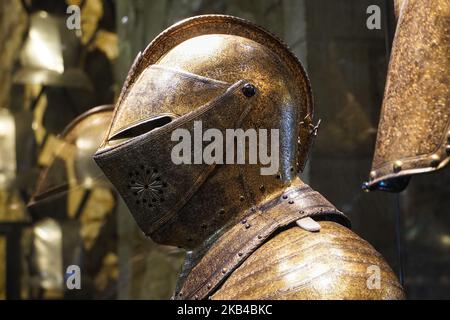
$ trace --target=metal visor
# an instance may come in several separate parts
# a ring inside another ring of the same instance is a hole
[[[109,139],[132,136],[137,134],[136,131],[139,126],[142,130],[144,123],[155,123],[157,117],[159,118],[159,122],[164,121],[165,117],[172,118],[183,115],[221,95],[227,90],[230,84],[223,82],[207,78],[183,71],[157,65],[152,65],[143,71],[139,78],[118,106],[113,119],[109,135]],[[145,131],[148,131],[152,128],[146,128]]]
[[[242,89],[246,82],[240,81],[226,89],[225,93],[196,108],[189,107],[194,110],[156,128],[150,127],[149,131],[112,146],[107,143],[95,154],[94,159],[119,192],[140,227],[145,234],[149,235],[176,214],[187,202],[213,171],[217,164],[210,164],[194,161],[195,133],[194,126],[201,122],[202,132],[208,129],[217,129],[225,136],[225,129],[239,128],[242,121],[250,109],[254,99],[245,96]],[[176,165],[173,157],[174,147],[180,144],[182,138],[173,140],[173,132],[184,132],[183,139],[190,139],[191,163],[182,162]],[[181,96],[174,101],[184,101]],[[135,106],[134,109],[141,110],[142,106]],[[199,84],[201,88],[205,85]]]

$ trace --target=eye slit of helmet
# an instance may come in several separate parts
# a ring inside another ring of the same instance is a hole
[[[111,138],[111,140],[126,139],[132,138],[144,134],[161,127],[168,124],[173,121],[177,117],[174,115],[165,115],[163,116],[159,116],[145,121],[133,126],[118,133]]]

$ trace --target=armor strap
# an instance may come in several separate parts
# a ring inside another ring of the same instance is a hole
[[[263,244],[278,230],[300,219],[307,217],[316,217],[325,216],[334,218],[344,225],[349,226],[349,222],[345,215],[339,211],[319,193],[304,184],[299,187],[289,188],[280,196],[264,204],[258,208],[252,208],[248,216],[239,223],[235,225],[217,240],[198,263],[193,268],[187,276],[179,291],[175,293],[174,299],[204,299],[210,296],[220,285],[240,265],[258,248]]]

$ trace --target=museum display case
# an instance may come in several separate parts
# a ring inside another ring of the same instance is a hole
[[[449,65],[450,5],[447,0],[369,0],[347,1],[321,0],[185,0],[2,0],[0,10],[0,300],[160,299],[450,299],[449,130]],[[256,130],[241,140],[241,149],[226,139],[226,130]],[[224,135],[222,149],[235,152],[228,160],[218,161],[217,132]],[[381,275],[381,289],[370,290],[372,278],[372,270]],[[180,143],[187,133],[194,140],[187,148]],[[250,154],[239,163],[232,163],[240,151]],[[251,161],[253,137],[259,152]],[[186,162],[186,150],[195,154]],[[213,148],[209,158],[201,157]]]

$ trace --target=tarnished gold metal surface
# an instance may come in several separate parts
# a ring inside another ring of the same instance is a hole
[[[112,125],[109,139],[124,136],[130,136],[129,132],[151,120],[155,121],[158,118],[162,119],[165,117],[175,118],[185,114],[200,106],[204,105],[215,98],[224,94],[231,84],[203,77],[197,75],[158,65],[153,65],[144,70],[139,79],[127,95],[127,99],[124,99],[123,103],[117,110],[115,114],[115,119]]]
[[[283,193],[274,195],[274,198],[247,211],[240,222],[232,227],[211,246],[208,251],[188,274],[175,295],[174,299],[205,299],[229,276],[234,272],[236,268],[275,233],[282,228],[291,225],[297,220],[307,217],[334,219],[345,225],[350,225],[346,217],[317,192],[313,191],[309,186],[296,179],[291,187],[285,189]]]
[[[33,261],[31,262],[36,273],[35,280],[41,289],[57,292],[61,295],[64,289],[64,281],[63,272],[64,268],[63,259],[63,234],[61,226],[56,220],[48,218],[38,221],[33,227]]]
[[[313,124],[313,108],[309,81],[300,63],[281,41],[264,30],[237,17],[209,15],[190,18],[171,27],[158,36],[136,60],[130,71],[115,109],[115,114],[108,136],[94,158],[122,196],[141,229],[157,243],[175,245],[189,250],[174,299],[204,299],[217,291],[217,297],[233,294],[225,289],[255,252],[265,252],[264,245],[273,243],[272,237],[286,229],[304,230],[296,226],[295,221],[309,216],[348,225],[348,220],[325,199],[302,182],[297,175],[303,168],[310,145],[317,131]],[[261,164],[173,164],[171,152],[178,141],[171,141],[171,135],[177,127],[185,129],[192,134],[194,121],[201,121],[203,129],[215,128],[223,133],[225,129],[278,129],[280,133],[280,157],[278,174],[261,176]],[[391,271],[387,268],[379,255],[367,244],[363,240],[354,255],[361,257],[361,261],[378,263],[397,290],[397,294],[362,294],[361,280],[352,288],[346,278],[335,275],[334,298],[402,298],[402,291]],[[276,271],[266,279],[283,277],[285,260],[269,260],[263,265]],[[357,261],[343,266],[344,270],[359,279],[367,277],[365,269]],[[318,238],[343,236],[340,245],[347,240],[348,230],[337,226],[331,231],[319,231]],[[284,257],[292,273],[310,262],[305,254],[303,261],[290,262],[289,257]],[[331,244],[329,250],[324,241],[323,254],[345,249]],[[290,242],[292,238],[289,233],[281,233],[273,239]],[[343,261],[331,259],[329,267],[339,271]],[[254,291],[254,298],[259,299],[267,297],[268,292]],[[260,262],[246,270],[257,273],[263,267]],[[322,266],[319,260],[311,262],[309,270],[313,270]],[[294,276],[291,280],[294,285],[303,278]],[[351,248],[344,248],[350,250],[343,257],[353,258]],[[235,298],[246,298],[236,291]],[[324,273],[324,281],[330,281],[329,275]],[[300,294],[290,298],[306,298]],[[269,293],[276,298],[277,291]]]
[[[119,191],[144,232],[160,243],[193,248],[243,210],[258,203],[272,193],[290,182],[304,166],[309,148],[316,132],[312,125],[313,107],[309,81],[301,64],[282,42],[266,31],[244,20],[229,16],[212,15],[190,18],[172,26],[156,38],[137,59],[130,71],[117,104],[109,135],[95,156],[97,162]],[[263,176],[259,173],[261,165],[247,165],[205,166],[200,174],[201,165],[174,165],[171,160],[171,149],[176,143],[170,141],[171,131],[179,127],[191,130],[195,120],[203,120],[203,129],[249,128],[280,129],[280,148],[287,151],[281,154],[279,175]],[[167,187],[156,188],[155,192],[149,189],[141,192],[137,184],[146,185],[145,181],[158,184],[156,178],[166,183]],[[240,91],[247,81],[256,87],[255,96],[247,97]],[[211,190],[222,190],[227,183],[228,189],[219,194],[210,194]],[[224,210],[219,219],[211,220],[211,216],[217,216],[219,209]],[[204,210],[203,203],[211,203],[210,210]],[[242,86],[229,96],[238,83]],[[192,232],[193,227],[199,231],[199,236]],[[146,171],[155,171],[155,177]],[[214,109],[203,113],[202,109]],[[199,228],[203,225],[211,225],[207,228]]]
[[[98,147],[104,137],[107,126],[111,119],[113,107],[109,104],[91,109],[74,120],[66,128],[58,138],[59,143],[55,147],[52,163],[49,166],[41,175],[38,182],[36,190],[28,206],[32,207],[42,200],[47,200],[52,197],[67,193],[68,189],[85,188],[91,189],[94,185],[98,185],[106,179],[100,179],[103,175],[94,162],[91,155]]]
[[[403,4],[408,1],[402,0],[393,0],[394,4],[394,13],[397,20],[400,15],[400,12]]]
[[[173,220],[177,221],[185,215],[180,211],[212,174],[217,164],[174,164],[172,160],[172,150],[179,142],[170,140],[175,129],[184,129],[194,135],[194,121],[201,118],[203,129],[213,128],[224,131],[230,128],[239,128],[241,124],[240,118],[251,110],[255,103],[248,100],[242,93],[243,82],[237,82],[222,96],[186,115],[173,121],[150,134],[145,134],[139,138],[129,140],[116,149],[97,152],[95,159],[106,175],[116,187],[144,233],[155,237],[155,232],[161,233],[168,240],[159,241],[165,244],[179,245],[179,239],[167,236],[166,232],[159,231],[168,221]],[[197,222],[194,215],[189,217]],[[196,207],[200,204],[195,202]],[[234,111],[230,115],[230,110]]]
[[[299,148],[298,167],[302,170],[313,138],[311,132],[311,123],[313,116],[313,104],[310,83],[305,71],[300,62],[281,40],[267,31],[249,22],[239,18],[221,15],[206,15],[186,19],[168,28],[152,41],[142,54],[138,54],[129,73],[116,106],[116,113],[111,127],[110,138],[121,128],[129,125],[132,119],[121,117],[122,110],[128,108],[137,108],[136,113],[143,109],[135,98],[128,96],[136,92],[132,85],[137,81],[142,82],[145,69],[154,64],[162,65],[183,70],[201,76],[230,83],[245,79],[250,80],[258,87],[260,92],[267,95],[264,99],[282,99],[286,90],[290,90],[293,102],[299,110],[298,114],[304,116],[309,115],[302,124],[298,120],[298,134],[301,141]],[[190,105],[186,105],[184,110],[179,110],[184,114],[201,105],[201,100]],[[258,120],[262,120],[269,111],[259,110],[261,112]],[[163,96],[170,96],[175,93],[168,87]],[[188,97],[192,92],[179,89]],[[150,115],[146,114],[140,121],[146,120]],[[269,92],[278,95],[270,97]]]
[[[30,27],[20,55],[21,67],[14,75],[14,82],[20,84],[37,84],[51,86],[74,87],[92,89],[92,84],[90,80],[81,68],[79,68],[77,58],[81,49],[81,42],[76,35],[74,30],[69,30],[66,25],[66,20],[62,17],[54,16],[42,10],[31,15],[30,20]]]
[[[19,192],[15,186],[14,180],[16,179],[17,166],[16,165],[16,126],[13,115],[7,108],[0,108],[0,154],[2,155],[0,158],[0,222],[11,222],[15,221],[26,220],[27,216],[25,207]]]
[[[297,227],[293,227],[281,232],[257,249],[227,280],[210,298],[214,299],[374,299],[404,299],[403,290],[394,274],[381,255],[368,243],[346,228],[334,222],[326,221],[320,221],[321,228],[320,232],[308,232]],[[371,283],[370,277],[374,275],[379,270],[379,283]]]
[[[40,175],[37,188],[29,205],[30,212],[38,219],[42,217],[53,217],[57,219],[40,219],[41,223],[34,226],[34,248],[35,264],[39,277],[37,284],[42,289],[51,289],[55,294],[58,289],[63,292],[62,263],[61,259],[69,257],[83,262],[80,266],[85,272],[85,280],[93,285],[84,294],[99,297],[111,296],[110,289],[116,284],[118,276],[118,260],[116,242],[116,217],[117,195],[91,157],[105,137],[112,115],[113,109],[111,105],[104,105],[89,110],[71,122],[58,137],[51,163]],[[74,251],[74,255],[63,255],[63,248],[65,253]]]
[[[368,189],[400,190],[406,186],[408,175],[434,171],[442,168],[448,164],[450,157],[450,106],[449,102],[450,38],[450,2],[446,0],[436,1],[398,1],[397,5],[399,16],[392,51],[378,132],[377,140]]]

